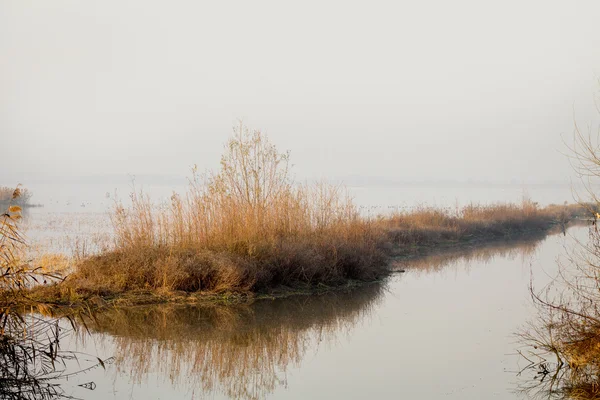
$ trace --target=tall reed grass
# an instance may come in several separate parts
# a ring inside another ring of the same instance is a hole
[[[83,259],[62,287],[63,292],[88,292],[106,294],[138,289],[198,291],[260,291],[279,286],[334,285],[350,280],[373,281],[386,273],[389,257],[402,254],[412,247],[464,240],[477,236],[502,236],[547,226],[558,213],[539,209],[535,203],[525,200],[521,205],[467,206],[452,213],[425,208],[409,213],[397,213],[391,216],[368,218],[362,217],[343,187],[330,185],[323,182],[315,184],[297,184],[291,179],[289,153],[282,153],[259,131],[250,131],[240,125],[225,146],[218,171],[201,174],[194,168],[188,191],[182,195],[174,193],[168,204],[156,205],[140,190],[131,194],[131,206],[125,207],[121,201],[116,204],[112,217],[115,234],[112,248],[97,255]]]
[[[384,255],[381,248],[379,226],[362,218],[343,188],[322,183],[315,185],[297,184],[291,179],[288,153],[281,153],[258,131],[251,132],[241,126],[227,143],[218,171],[201,174],[195,169],[186,195],[173,194],[168,204],[157,206],[141,191],[131,194],[131,208],[118,203],[112,216],[115,233],[114,250],[83,261],[71,280],[99,290],[118,291],[140,288],[160,288],[189,291],[208,290],[258,290],[276,285],[314,284],[318,283],[335,284],[348,279],[373,280],[384,272]]]

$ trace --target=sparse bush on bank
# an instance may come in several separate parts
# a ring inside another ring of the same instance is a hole
[[[587,241],[577,241],[573,248],[566,249],[566,253],[558,264],[558,272],[554,280],[544,288],[535,287],[532,281],[530,289],[532,297],[539,311],[538,318],[528,329],[520,333],[526,344],[526,349],[521,353],[529,362],[529,368],[535,370],[538,383],[531,385],[531,389],[547,398],[568,399],[600,399],[600,230],[598,223],[600,200],[597,194],[597,181],[600,177],[600,137],[590,129],[587,133],[582,132],[576,127],[571,150],[572,164],[584,187],[584,192],[590,204],[582,205],[593,217],[593,222],[590,227]]]
[[[115,233],[115,242],[111,251],[83,260],[68,281],[73,287],[102,292],[117,292],[141,288],[195,291],[260,290],[279,285],[293,286],[299,284],[337,284],[349,279],[374,280],[385,271],[385,255],[383,250],[381,229],[375,222],[362,219],[344,190],[338,186],[297,184],[290,179],[288,154],[279,152],[260,132],[250,132],[240,127],[226,146],[219,172],[200,175],[195,171],[186,195],[173,194],[169,204],[157,208],[144,193],[132,193],[132,205],[127,209],[118,203],[112,217]]]
[[[290,177],[288,153],[281,153],[258,131],[250,132],[240,126],[225,147],[220,170],[201,175],[194,169],[188,192],[184,195],[173,194],[170,203],[157,206],[142,192],[132,193],[130,208],[118,203],[112,215],[115,237],[111,250],[81,260],[72,274],[57,287],[42,290],[60,297],[115,294],[135,290],[176,290],[189,292],[264,291],[280,286],[337,285],[350,280],[367,281],[379,278],[388,272],[388,258],[412,252],[416,247],[448,244],[480,238],[492,239],[544,228],[575,211],[565,205],[540,210],[534,202],[524,200],[520,205],[467,206],[452,213],[426,208],[409,213],[397,213],[388,217],[363,218],[342,187],[321,183],[314,185],[294,183]]]
[[[0,186],[0,205],[4,208],[10,205],[24,207],[38,207],[42,205],[36,204],[32,204],[31,199],[33,195],[31,191],[26,188],[20,187],[20,184],[18,188],[19,192],[19,196],[13,198],[13,194],[15,190],[15,187]]]

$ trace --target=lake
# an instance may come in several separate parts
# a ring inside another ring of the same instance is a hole
[[[312,296],[297,296],[274,300],[261,300],[249,305],[199,307],[162,305],[111,310],[88,322],[88,331],[81,329],[61,343],[62,348],[109,359],[104,368],[96,367],[62,383],[66,393],[85,399],[228,399],[307,399],[421,398],[476,399],[529,399],[522,389],[531,383],[531,374],[517,375],[527,363],[516,353],[522,346],[516,335],[536,315],[528,290],[532,275],[536,287],[542,287],[557,270],[556,261],[577,240],[586,241],[588,227],[573,227],[566,233],[500,242],[484,247],[431,256],[413,261],[400,260],[395,263],[407,272],[395,274],[385,281],[362,286],[353,290]],[[95,391],[77,386],[94,381]]]

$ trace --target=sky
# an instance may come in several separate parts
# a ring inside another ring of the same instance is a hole
[[[599,117],[594,102],[600,90],[600,30],[597,26],[600,1],[507,0],[503,1],[432,0],[428,1],[263,1],[51,0],[0,0],[0,137],[4,150],[0,159],[0,181],[9,184],[77,178],[131,175],[186,176],[194,163],[201,169],[217,168],[223,145],[240,119],[250,128],[262,130],[281,150],[290,150],[296,177],[370,181],[475,180],[533,182],[566,180],[572,175],[563,141],[571,139],[574,123],[594,127]]]

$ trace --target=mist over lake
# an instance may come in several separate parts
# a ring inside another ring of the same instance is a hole
[[[460,399],[600,399],[600,129],[600,31],[597,27],[598,1],[370,1],[242,2],[108,0],[100,2],[3,0],[0,7],[0,398],[9,400],[108,399]]]

